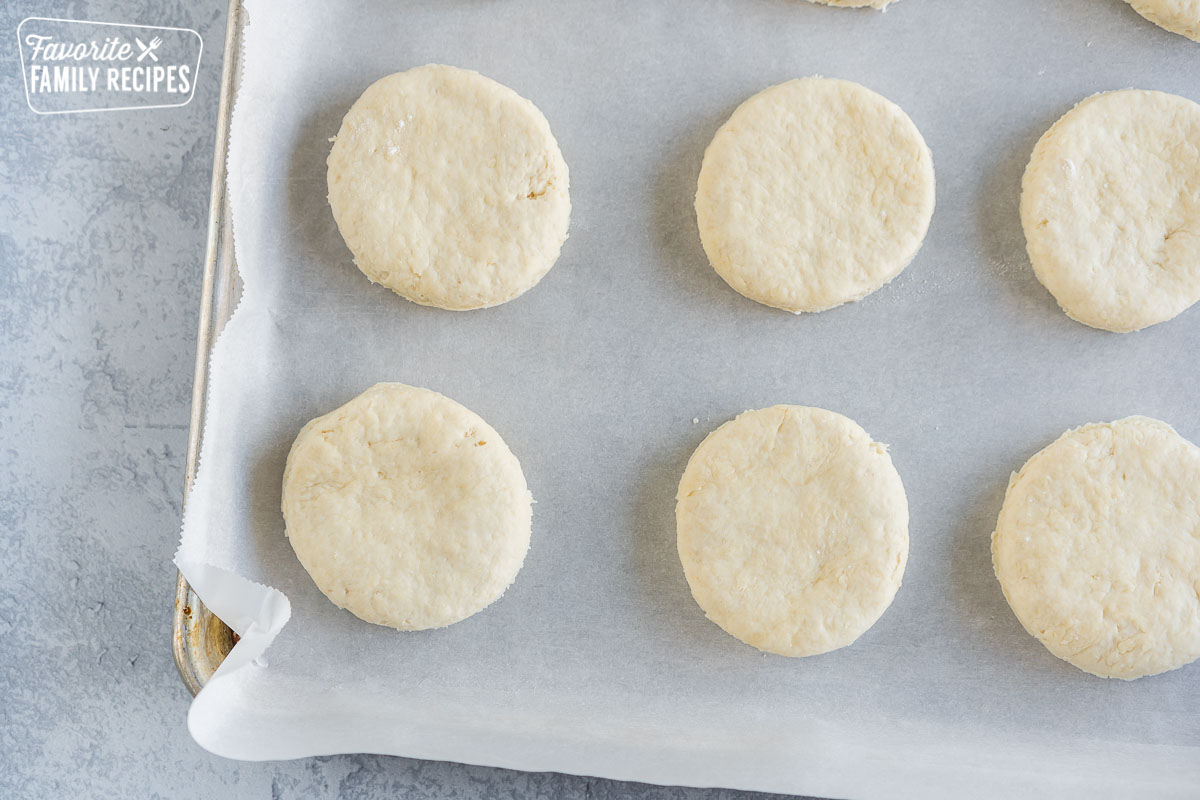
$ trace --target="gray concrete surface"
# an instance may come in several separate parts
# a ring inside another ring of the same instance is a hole
[[[0,8],[0,245],[0,798],[405,797],[459,798],[733,798],[749,794],[654,787],[550,774],[528,774],[377,756],[342,756],[281,763],[236,763],[212,756],[191,742],[184,725],[189,698],[170,659],[170,617],[175,575],[170,559],[177,540],[225,8],[224,0],[71,2],[11,0]],[[16,43],[16,25],[29,15],[190,27],[201,31],[206,47],[194,101],[183,108],[45,117],[26,107]]]

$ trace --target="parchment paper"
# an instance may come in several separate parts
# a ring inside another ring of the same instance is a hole
[[[651,781],[857,797],[1194,796],[1200,791],[1200,665],[1132,683],[1099,680],[1057,660],[1023,630],[1005,603],[990,566],[989,538],[1010,472],[1070,426],[1137,413],[1160,417],[1200,442],[1196,379],[1200,310],[1134,335],[1105,334],[1069,320],[1032,276],[1017,215],[1020,176],[1036,139],[1074,103],[1097,91],[1134,86],[1200,97],[1200,46],[1149,25],[1119,0],[902,0],[883,15],[782,0],[282,2],[250,1],[244,78],[234,115],[229,170],[243,301],[216,346],[202,458],[177,559],[200,596],[243,635],[242,643],[191,707],[189,727],[201,746],[236,759],[269,759],[367,751]],[[284,456],[301,425],[380,380],[431,387],[479,412],[520,458],[536,500],[532,550],[513,588],[488,610],[445,630],[404,634],[366,624],[329,604],[304,573],[286,541],[278,505]],[[354,267],[326,206],[325,159],[343,113],[375,78],[430,61],[475,68],[534,101],[548,117],[571,170],[572,232],[555,269],[522,299],[491,310],[455,314],[416,306],[369,282]],[[674,492],[688,456],[707,432],[743,410],[776,403],[819,405],[848,415],[889,446],[911,501],[911,558],[895,604],[855,646],[812,659],[765,657],[710,624],[690,597],[675,551]],[[895,282],[857,304],[799,318],[752,303],[729,289],[705,261],[691,204],[704,146],[740,101],[766,86],[811,73],[854,79],[894,100],[911,115],[932,148],[938,177],[937,211],[921,254]]]

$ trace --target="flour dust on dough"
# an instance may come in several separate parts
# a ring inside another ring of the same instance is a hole
[[[860,426],[842,415],[818,408],[779,405],[744,413],[711,433],[694,452],[682,477],[677,496],[677,541],[679,555],[693,596],[710,620],[738,639],[764,651],[794,657],[817,655],[847,646],[869,629],[890,605],[901,582],[908,554],[908,506],[903,486],[884,445],[874,442]]]
[[[764,90],[745,101],[716,133],[703,158],[695,202],[701,241],[712,266],[733,289],[760,303],[798,313],[828,309],[861,298],[889,282],[909,264],[922,244],[934,209],[935,179],[931,153],[913,122],[898,106],[864,87],[848,81],[814,77],[790,81]]]
[[[442,65],[428,65],[385,77],[372,84],[347,112],[328,158],[328,197],[337,225],[363,274],[417,303],[453,310],[484,308],[510,301],[534,286],[553,266],[567,237],[570,213],[568,170],[546,118],[533,104],[510,89],[475,72]]]
[[[1181,97],[1157,91],[1121,90],[1090,96],[1056,122],[1037,143],[1023,177],[1020,211],[1029,257],[1039,281],[1048,289],[1068,316],[1091,327],[1126,333],[1172,319],[1200,299],[1200,105]]]
[[[1008,602],[1024,627],[1056,656],[1095,676],[1131,679],[1176,669],[1200,657],[1200,450],[1163,422],[1144,417],[1131,417],[1116,422],[1089,424],[1068,432],[1034,456],[1011,478],[992,540],[993,566]]]
[[[1184,36],[1200,43],[1200,0],[1127,0],[1134,9],[1145,18],[1167,30]]]
[[[290,544],[315,583],[336,605],[369,622],[405,630],[435,629],[463,620],[497,600],[518,575],[530,542],[532,500],[520,464],[496,431],[472,411],[436,392],[395,383],[377,384],[343,406],[306,424],[288,454],[283,483],[282,508]]]

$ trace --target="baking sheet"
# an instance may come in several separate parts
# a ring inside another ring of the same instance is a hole
[[[902,1],[884,14],[819,7],[795,0],[402,3],[365,2],[248,2],[244,77],[234,114],[229,171],[243,301],[215,348],[203,449],[177,561],[198,594],[244,638],[192,706],[188,724],[198,743],[227,757],[257,759],[367,751],[652,781],[860,797],[1041,794],[1194,796],[1200,783],[1200,666],[1133,683],[1103,682],[1058,661],[1019,627],[992,576],[988,542],[1009,473],[1069,426],[1136,413],[1160,417],[1200,441],[1200,410],[1195,399],[1200,310],[1135,335],[1104,334],[1068,320],[1031,275],[1017,216],[1020,174],[1037,137],[1075,102],[1096,91],[1137,85],[1200,98],[1200,49],[1145,22],[1119,0]],[[503,600],[447,630],[402,634],[365,624],[329,605],[293,558],[278,509],[283,459],[299,426],[383,379],[431,387],[486,417],[520,458],[536,500],[532,547],[520,576]],[[430,61],[478,69],[534,101],[547,116],[571,168],[572,230],[558,265],[526,296],[496,309],[457,314],[419,307],[367,282],[353,266],[325,203],[324,160],[343,113],[374,78]],[[674,549],[673,493],[688,456],[707,432],[740,411],[779,402],[819,405],[850,415],[890,449],[911,501],[911,555],[893,608],[853,647],[804,661],[765,656],[720,632],[691,600]],[[706,264],[690,207],[703,150],[718,126],[745,97],[771,84],[812,73],[854,79],[899,103],[927,137],[938,174],[938,208],[923,250],[897,281],[855,305],[797,318],[734,294]]]

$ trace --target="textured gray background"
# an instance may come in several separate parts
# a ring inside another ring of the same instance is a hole
[[[175,576],[169,562],[177,540],[225,9],[224,1],[10,2],[0,10],[0,373],[0,797],[249,797],[624,798],[751,797],[746,793],[661,788],[549,774],[535,775],[377,756],[346,756],[267,764],[235,763],[211,756],[192,743],[184,727],[188,698],[170,656],[170,616]],[[25,105],[15,27],[30,15],[189,27],[201,31],[206,47],[194,101],[181,109],[37,117]]]

